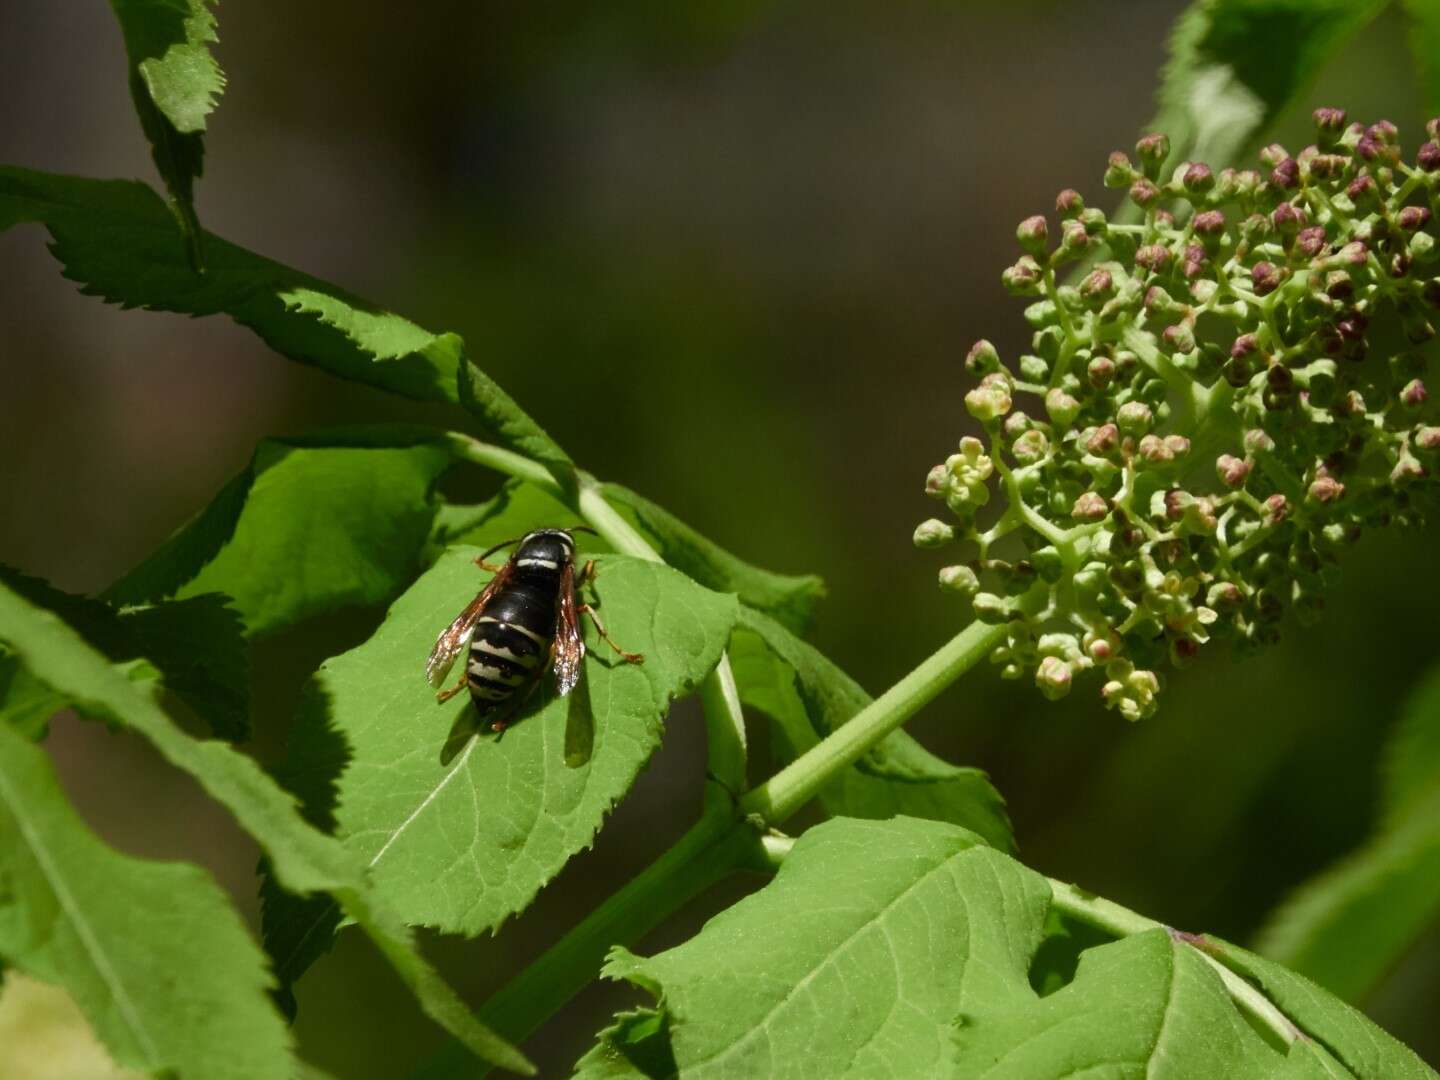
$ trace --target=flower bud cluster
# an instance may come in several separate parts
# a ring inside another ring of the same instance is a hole
[[[940,571],[941,587],[965,596],[980,620],[1006,628],[993,657],[1008,678],[1030,677],[1051,700],[1067,695],[1078,675],[1095,668],[1103,702],[1131,720],[1154,712],[1164,663],[1182,664],[1214,637],[1247,647],[1273,642],[1288,611],[1305,620],[1318,616],[1340,552],[1372,527],[1416,522],[1440,464],[1440,422],[1427,398],[1427,351],[1440,310],[1440,266],[1430,219],[1440,208],[1440,119],[1427,124],[1428,139],[1407,163],[1393,124],[1347,124],[1342,110],[1319,109],[1316,142],[1293,155],[1277,143],[1260,152],[1261,170],[1213,170],[1201,162],[1170,163],[1166,137],[1146,135],[1131,155],[1111,154],[1105,186],[1125,190],[1139,224],[1116,222],[1068,188],[1057,197],[1058,239],[1044,217],[1029,217],[1016,231],[1023,255],[1001,277],[1010,292],[1027,298],[1033,350],[1007,364],[987,340],[973,346],[964,363],[976,381],[964,404],[981,429],[927,475],[926,493],[945,504],[951,520],[926,520],[914,535],[922,548],[962,543],[967,556]],[[1080,264],[1065,284],[1056,271]]]

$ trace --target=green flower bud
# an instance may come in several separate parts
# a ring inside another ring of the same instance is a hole
[[[1011,448],[1012,454],[1017,462],[1022,465],[1030,465],[1043,460],[1049,449],[1049,442],[1044,433],[1038,429],[1032,429],[1025,432],[1014,441]]]
[[[1160,169],[1170,152],[1170,140],[1164,133],[1152,133],[1141,137],[1135,146],[1136,155],[1142,164],[1146,176],[1153,180],[1159,176]]]
[[[1102,689],[1102,698],[1108,707],[1116,710],[1127,720],[1135,721],[1149,717],[1155,710],[1155,698],[1159,691],[1159,680],[1154,672],[1137,669],[1127,660],[1114,660],[1107,666],[1109,679]]]
[[[1322,504],[1331,503],[1343,495],[1345,488],[1343,484],[1328,476],[1321,476],[1311,483],[1308,489],[1308,498],[1312,503]]]
[[[965,358],[965,367],[970,374],[978,378],[996,371],[1000,369],[1000,359],[997,351],[992,343],[985,339],[979,339],[972,345]]]
[[[988,625],[1001,625],[1009,619],[1009,606],[1006,600],[994,594],[981,592],[975,595],[972,602],[976,618]]]
[[[922,548],[937,548],[950,543],[955,539],[955,532],[952,526],[938,519],[931,518],[921,523],[916,529],[913,535],[913,541],[916,546]]]
[[[1071,689],[1072,671],[1069,664],[1055,656],[1045,656],[1041,661],[1036,672],[1036,685],[1048,700],[1055,701],[1065,697]]]
[[[939,572],[939,583],[941,588],[946,591],[958,593],[968,598],[975,596],[979,589],[978,575],[969,567],[964,565],[954,565],[942,568]]]
[[[966,410],[975,418],[983,423],[992,422],[1002,417],[1010,410],[1012,403],[1010,392],[1006,386],[998,384],[992,384],[988,386],[983,385],[968,392],[965,398]]]
[[[1024,296],[1038,294],[1042,277],[1040,267],[1033,258],[1027,255],[1022,257],[1014,264],[1002,273],[1002,282],[1008,291],[1015,295]]]
[[[1061,580],[1064,570],[1064,561],[1058,550],[1052,546],[1047,546],[1039,549],[1031,554],[1030,561],[1040,578],[1051,585]]]
[[[1120,151],[1111,153],[1103,181],[1105,186],[1112,189],[1127,187],[1137,179],[1137,175],[1127,155]]]
[[[1027,253],[1038,258],[1044,255],[1048,246],[1048,227],[1044,216],[1035,215],[1021,222],[1016,231],[1017,240]]]
[[[1218,457],[1216,461],[1217,473],[1221,482],[1231,488],[1238,488],[1243,486],[1251,470],[1252,466],[1250,462],[1226,454]]]
[[[1080,404],[1074,397],[1057,387],[1046,392],[1045,405],[1048,416],[1053,423],[1063,428],[1073,423],[1080,411]]]
[[[1058,194],[1055,206],[1057,213],[1064,219],[1071,219],[1078,215],[1084,208],[1084,201],[1080,194],[1073,189],[1068,188],[1063,190]]]
[[[1119,407],[1116,418],[1120,432],[1126,435],[1137,438],[1149,432],[1154,422],[1154,415],[1149,406],[1140,401],[1129,401]]]
[[[1095,492],[1085,492],[1076,499],[1071,511],[1071,516],[1081,523],[1093,523],[1104,519],[1110,510],[1108,504],[1104,497]]]

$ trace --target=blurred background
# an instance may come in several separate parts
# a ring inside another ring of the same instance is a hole
[[[223,4],[218,57],[231,82],[211,125],[197,207],[207,228],[467,340],[473,357],[591,471],[645,493],[736,553],[775,570],[821,572],[831,590],[813,639],[872,692],[886,687],[961,627],[964,610],[934,586],[940,556],[914,551],[909,534],[930,511],[923,476],[966,430],[960,357],[978,335],[1015,356],[1029,335],[998,274],[1015,255],[1013,227],[1069,185],[1108,209],[1100,179],[1108,150],[1130,146],[1146,121],[1177,0],[982,4],[935,0],[515,5],[451,0],[261,2]],[[987,768],[1008,800],[1025,861],[1176,926],[1246,940],[1288,889],[1363,839],[1371,824],[1379,747],[1410,687],[1437,657],[1435,531],[1372,537],[1350,559],[1325,621],[1251,662],[1211,654],[1174,676],[1155,720],[1127,726],[1087,691],[1057,705],[977,670],[909,727],[943,757]],[[257,439],[341,423],[438,415],[284,361],[229,321],[119,312],[82,296],[58,274],[37,227],[0,234],[0,559],[76,592],[100,589],[139,560],[245,464]],[[123,47],[106,3],[5,0],[0,6],[0,161],[87,175],[155,178],[126,90]],[[694,816],[704,739],[694,712],[678,708],[663,749],[597,842],[496,939],[427,939],[428,953],[477,1004],[685,829]],[[255,850],[222,813],[138,742],[62,717],[50,737],[69,793],[98,831],[125,851],[206,864],[255,920]],[[298,1041],[306,1059],[344,1078],[392,1077],[443,1040],[364,940],[348,934],[299,984]],[[1307,141],[1310,104],[1343,105],[1354,118],[1392,118],[1412,148],[1423,117],[1398,18],[1372,25],[1276,134],[1296,147]],[[323,658],[364,640],[382,613],[358,610],[311,623],[254,648],[256,756],[277,761],[300,683]],[[1366,1005],[1394,1033],[1439,1063],[1440,934],[1433,934]],[[595,985],[527,1045],[546,1075],[562,1075],[630,990]],[[640,946],[649,952],[681,939],[751,884],[732,881]],[[486,488],[468,477],[452,493],[479,498]]]

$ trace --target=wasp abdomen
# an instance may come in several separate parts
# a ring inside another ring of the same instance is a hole
[[[543,536],[525,541],[512,559],[510,577],[489,601],[472,634],[467,670],[467,685],[478,711],[489,712],[510,699],[515,692],[538,678],[548,660],[554,640],[557,606],[565,568],[570,565],[572,550],[568,537]]]

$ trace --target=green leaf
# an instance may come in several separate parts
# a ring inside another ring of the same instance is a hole
[[[581,1067],[587,1079],[628,1074],[599,1067],[661,1059],[667,1047],[677,1066],[665,1076],[951,1076],[1043,1080],[1074,1076],[1259,1077],[1282,1062],[1231,1005],[1222,983],[1202,957],[1160,930],[1086,951],[1073,982],[1043,999],[1030,987],[1029,969],[1044,934],[1051,900],[1048,882],[966,831],[945,823],[899,818],[880,823],[839,818],[802,835],[771,884],[712,919],[695,939],[643,960],[617,949],[606,974],[629,980],[657,997],[663,1017],[639,1030],[636,1019],[623,1019]]]
[[[1412,699],[1387,749],[1387,778],[1382,820],[1374,836],[1357,850],[1297,889],[1273,914],[1259,936],[1259,951],[1312,979],[1347,1001],[1359,1001],[1385,978],[1408,948],[1440,918],[1440,673],[1435,671]]]
[[[1433,0],[1404,0],[1403,8],[1408,18],[1408,36],[1421,87],[1423,104],[1429,112],[1440,110],[1440,4]]]
[[[578,523],[576,512],[545,488],[512,478],[506,482],[492,499],[476,505],[441,504],[437,512],[426,554],[426,561],[433,563],[449,546],[466,545],[487,549],[495,544],[520,537],[532,530],[545,527],[564,527]],[[577,532],[574,537],[581,557],[612,552],[612,548],[599,536],[585,532]]]
[[[1012,851],[1015,843],[1002,798],[981,770],[951,765],[927,751],[909,735],[898,731],[890,735],[855,766],[845,770],[818,796],[828,814],[881,819],[899,814],[945,821],[971,829],[999,850]],[[770,716],[775,721],[782,749],[792,758],[804,752],[871,703],[870,695],[821,653],[766,616],[743,607],[729,653],[743,703]]]
[[[143,658],[151,663],[166,687],[210,725],[216,736],[233,741],[243,740],[249,732],[249,663],[242,623],[223,595],[207,594],[180,601],[117,610],[97,600],[65,593],[44,582],[0,565],[0,580],[32,603],[58,613],[94,647],[118,664]],[[12,658],[0,657],[0,718],[36,736],[52,714],[69,702],[32,676]]]
[[[71,701],[84,714],[123,725],[146,737],[167,761],[195,777],[207,793],[231,811],[241,826],[258,842],[280,882],[297,893],[329,892],[348,916],[362,926],[412,990],[425,1012],[482,1057],[519,1073],[532,1071],[523,1055],[478,1023],[414,949],[407,927],[373,893],[358,862],[336,841],[303,822],[292,798],[247,757],[221,742],[193,739],[174,724],[145,689],[133,683],[55,614],[37,608],[0,582],[0,638],[32,675]]]
[[[211,504],[105,594],[110,601],[123,603],[217,592],[229,595],[251,634],[264,634],[319,613],[346,606],[385,603],[417,573],[435,510],[434,483],[451,462],[442,444],[427,431],[405,428],[364,428],[329,432],[306,438],[262,441],[247,469],[227,484]]]
[[[574,853],[590,844],[606,813],[624,795],[658,743],[669,702],[694,689],[718,660],[735,618],[735,598],[706,591],[667,567],[619,556],[602,557],[596,587],[607,627],[617,642],[646,656],[643,664],[620,663],[587,625],[584,676],[572,695],[558,699],[549,677],[501,739],[474,734],[474,710],[466,694],[440,706],[423,673],[425,658],[437,635],[482,586],[486,578],[473,564],[475,548],[452,549],[394,604],[383,625],[368,642],[325,663],[306,689],[286,771],[313,821],[334,823],[347,849],[364,862],[375,887],[408,922],[474,935],[524,908]],[[306,915],[267,904],[265,936],[282,974],[297,976],[335,918],[318,904]]]
[[[668,563],[711,590],[736,593],[743,604],[767,614],[796,634],[804,634],[813,623],[816,605],[827,594],[822,580],[816,575],[783,575],[755,567],[719,547],[654,503],[620,485],[606,484],[603,489],[606,499],[646,537]]]
[[[518,406],[511,396],[473,364],[466,362],[459,366],[458,387],[460,403],[481,422],[481,427],[501,444],[543,464],[564,490],[574,491],[577,481],[573,462],[535,421]]]
[[[290,1034],[267,994],[273,983],[262,954],[224,894],[203,870],[189,864],[152,862],[121,855],[96,838],[66,801],[45,753],[0,724],[0,936],[0,956],[34,978],[65,987],[117,1063],[181,1078],[255,1080],[267,1077],[288,1080],[295,1068]]]
[[[205,273],[193,269],[184,237],[163,201],[147,186],[138,182],[97,180],[0,166],[0,232],[24,222],[44,224],[54,241],[50,249],[82,291],[125,306],[198,315],[226,314],[258,334],[268,345],[291,360],[321,368],[331,374],[419,400],[459,403],[457,377],[466,360],[463,342],[454,334],[436,335],[335,286],[248,251],[211,234],[205,234]],[[486,427],[485,434],[507,445],[506,429]],[[507,397],[495,413],[519,412]]]
[[[1171,166],[1183,160],[1204,160],[1217,167],[1235,162],[1256,141],[1261,131],[1308,88],[1325,62],[1387,5],[1388,0],[1196,0],[1176,21],[1158,95],[1159,113],[1150,128],[1169,134],[1172,148]]]
[[[1187,940],[1160,927],[1082,951],[1072,980],[1042,996],[1032,986],[1031,968],[1051,920],[1050,883],[965,830],[945,823],[898,818],[883,822],[836,819],[804,833],[770,885],[716,916],[691,941],[649,959],[615,949],[605,973],[640,986],[657,1000],[656,1008],[623,1014],[579,1066],[583,1080],[644,1076],[947,1076],[993,1080],[1063,1080],[1079,1076],[1251,1080],[1310,1077],[1416,1080],[1435,1077],[1409,1052],[1353,1010],[1301,979],[1239,950],[1226,959],[1259,983],[1310,1038],[1271,1045],[1237,1009],[1215,970]],[[1219,953],[1231,947],[1198,938],[1201,947]]]
[[[1300,974],[1222,940],[1208,936],[1201,940],[1206,951],[1218,957],[1226,966],[1248,978],[1306,1035],[1362,1080],[1434,1080],[1439,1075],[1409,1049],[1363,1015]]]
[[[224,76],[208,47],[219,39],[207,0],[110,0],[125,41],[131,93],[143,129],[151,145],[152,157],[169,191],[192,245],[199,244],[199,227],[193,211],[193,184],[203,171],[203,134],[208,116],[225,86]]]

